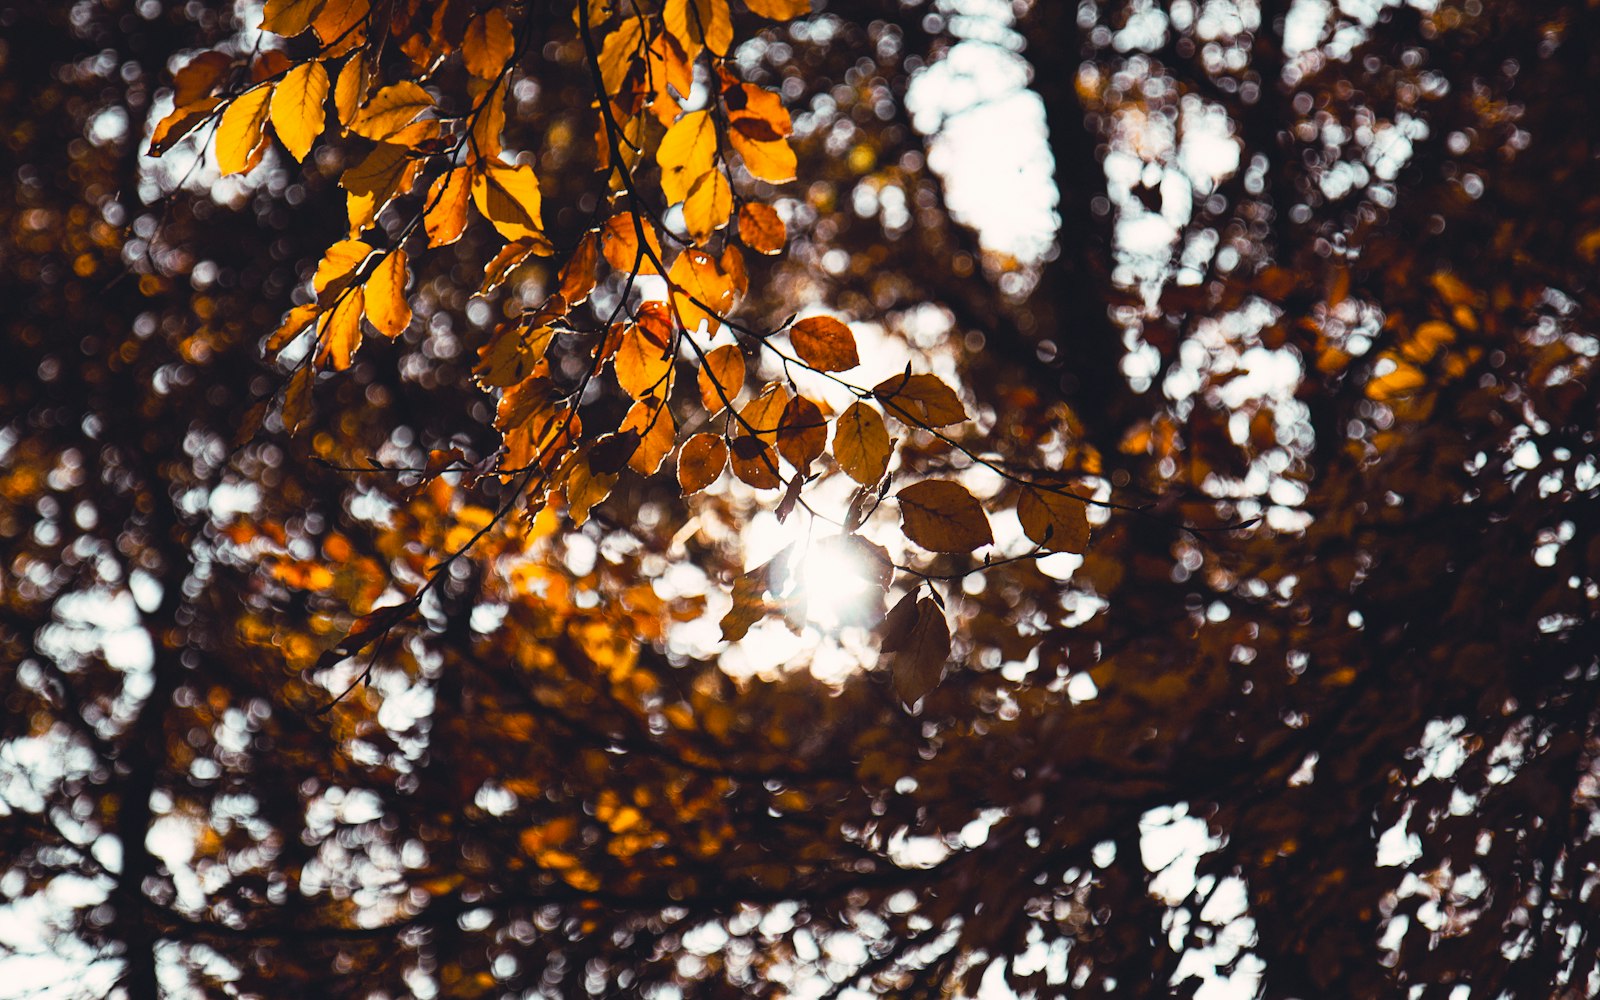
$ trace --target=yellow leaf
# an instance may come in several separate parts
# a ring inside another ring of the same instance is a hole
[[[733,39],[730,10],[726,0],[667,0],[663,12],[663,19],[666,29],[681,46],[691,61],[698,55],[702,48],[709,48],[716,57],[726,56]]]
[[[811,463],[824,452],[827,440],[826,422],[820,408],[813,401],[798,395],[787,404],[780,419],[777,446],[780,454],[799,470],[806,471]]]
[[[479,352],[480,361],[474,369],[478,383],[487,388],[505,388],[521,382],[533,373],[544,356],[554,336],[553,329],[545,325],[531,327],[525,323],[509,323],[501,326]]]
[[[733,209],[732,191],[726,178],[720,170],[714,169],[696,178],[684,202],[684,217],[685,225],[694,243],[700,245],[706,243],[716,231],[726,226]]]
[[[781,418],[791,398],[786,388],[780,383],[773,383],[768,385],[761,395],[744,406],[739,413],[740,433],[753,434],[769,444],[777,441]]]
[[[341,69],[334,87],[336,113],[342,126],[348,129],[368,91],[370,75],[365,59],[358,53],[349,59]]]
[[[279,138],[297,161],[303,160],[325,125],[324,105],[330,86],[329,77],[322,63],[314,61],[298,65],[288,73],[274,91],[270,104],[270,118]]]
[[[628,325],[614,359],[614,369],[620,386],[636,399],[651,395],[666,397],[666,381],[672,365],[672,340],[654,323],[635,322]]]
[[[811,9],[811,0],[746,0],[746,5],[753,14],[775,20],[788,20],[809,13]]]
[[[506,122],[506,100],[510,81],[509,76],[499,80],[494,87],[483,99],[483,106],[472,122],[471,137],[472,151],[479,159],[496,160],[503,148],[502,137]]]
[[[722,345],[706,353],[698,377],[702,403],[708,413],[714,414],[720,411],[739,395],[743,387],[746,369],[744,357],[739,347],[735,345]]]
[[[623,211],[609,219],[602,229],[603,238],[602,253],[612,268],[623,273],[637,273],[641,275],[659,274],[656,264],[647,254],[641,254],[638,233],[642,229],[645,239],[645,245],[658,261],[662,258],[662,249],[655,229],[649,218],[629,211]]]
[[[340,178],[340,185],[347,190],[347,213],[351,232],[356,233],[372,226],[380,213],[394,197],[409,190],[420,168],[420,162],[410,156],[407,147],[389,143],[379,143],[360,163],[346,170]]]
[[[708,111],[696,111],[685,115],[672,125],[663,137],[657,151],[657,161],[661,171],[661,187],[669,203],[681,202],[687,197],[695,181],[703,175],[713,171],[717,140],[715,123]]]
[[[216,137],[217,165],[223,176],[251,169],[258,163],[265,149],[266,139],[264,128],[269,112],[269,101],[273,87],[263,84],[236,97],[223,113]]]
[[[366,313],[367,319],[378,332],[392,339],[402,334],[412,320],[412,311],[407,301],[406,288],[408,273],[405,251],[395,248],[374,270],[365,287]]]
[[[557,283],[557,293],[565,302],[568,307],[576,307],[586,301],[597,281],[598,251],[599,235],[596,229],[585,234],[559,273]]]
[[[312,19],[312,26],[319,39],[331,50],[324,55],[332,57],[349,50],[365,41],[365,32],[360,24],[369,15],[369,0],[325,0],[321,8]]]
[[[439,176],[430,187],[425,203],[424,224],[430,247],[448,245],[461,238],[467,222],[467,210],[470,199],[470,176],[467,167],[453,169]]]
[[[993,538],[987,518],[978,502],[964,486],[951,480],[924,480],[899,491],[897,495],[900,504],[903,529],[908,538],[930,551],[960,553],[969,552],[992,542]]]
[[[311,410],[311,389],[314,378],[314,371],[311,365],[303,365],[291,378],[285,393],[281,418],[286,432],[293,436],[309,417]]]
[[[321,9],[326,0],[267,0],[263,13],[262,29],[287,37],[292,37],[299,34],[311,25],[313,19]]]
[[[816,371],[842,371],[857,367],[859,360],[855,338],[849,327],[835,318],[824,316],[815,316],[797,322],[790,330],[790,339],[799,358]]]
[[[748,138],[738,127],[733,127],[728,134],[732,147],[739,154],[746,169],[755,178],[776,184],[784,183],[796,179],[797,158],[787,139],[781,138],[769,141],[759,141]]]
[[[592,471],[588,462],[580,455],[571,463],[565,483],[568,513],[574,524],[581,527],[587,520],[592,508],[605,500],[618,478],[615,473],[599,474]]]
[[[703,490],[720,476],[727,462],[728,450],[726,443],[720,435],[709,433],[699,433],[687,440],[680,449],[677,470],[678,480],[685,496]]]
[[[738,230],[740,240],[754,252],[770,255],[780,253],[786,241],[786,228],[777,211],[767,204],[756,202],[748,202],[739,209]]]
[[[507,243],[485,269],[483,282],[479,290],[479,294],[486,294],[501,283],[531,255],[549,256],[554,253],[554,247],[542,235],[526,237]]]
[[[643,39],[644,17],[627,17],[622,19],[617,28],[604,39],[599,56],[600,69],[607,97],[616,97],[621,88],[629,69],[637,58]]]
[[[311,302],[292,307],[280,325],[265,341],[265,349],[270,355],[280,351],[290,343],[318,317],[320,310],[319,303]]]
[[[395,134],[415,120],[418,116],[434,107],[434,101],[421,86],[411,80],[404,80],[380,90],[363,106],[357,111],[349,126],[350,130],[373,140],[383,140]]]
[[[1084,501],[1054,491],[1047,484],[1040,487],[1024,486],[1017,507],[1017,514],[1025,533],[1033,541],[1050,550],[1082,553],[1087,546],[1090,530]]]
[[[893,414],[908,424],[931,428],[946,426],[966,420],[967,416],[959,398],[951,388],[933,374],[900,374],[885,380],[873,388],[874,396]]]
[[[361,321],[364,300],[363,289],[358,286],[346,291],[332,311],[326,314],[319,333],[320,347],[318,361],[323,367],[338,370],[347,369],[362,340]]]
[[[676,428],[666,406],[661,402],[639,401],[630,408],[619,429],[624,432],[631,431],[638,435],[638,444],[628,461],[629,467],[643,476],[653,475],[673,448],[676,437]]]
[[[1386,374],[1375,378],[1366,385],[1366,395],[1371,399],[1382,402],[1412,394],[1425,387],[1427,383],[1426,375],[1417,367],[1407,362],[1391,359],[1395,365],[1394,369]]]
[[[531,165],[507,166],[491,161],[480,161],[472,179],[473,200],[479,210],[504,237],[511,240],[527,237],[543,237],[541,218],[541,197],[537,178]]]
[[[320,301],[336,295],[348,285],[351,278],[366,260],[373,248],[365,242],[358,240],[345,240],[336,242],[328,247],[318,265],[313,278],[313,289]]]
[[[860,401],[850,406],[837,420],[834,428],[833,451],[840,466],[851,478],[864,485],[873,485],[881,480],[887,468],[893,447],[882,416],[872,407]]]
[[[215,110],[222,102],[222,98],[206,97],[188,105],[176,108],[153,128],[148,155],[159,156],[171,148],[199,125],[210,118]]]
[[[486,14],[476,17],[468,24],[461,48],[464,63],[470,74],[485,79],[492,79],[500,75],[515,52],[515,38],[511,22],[499,8],[491,8]]]
[[[667,277],[672,290],[672,308],[686,331],[695,332],[703,319],[709,323],[708,332],[714,334],[720,326],[722,316],[732,309],[734,302],[734,290],[727,276],[720,271],[714,258],[700,250],[688,249],[680,253],[669,269]]]

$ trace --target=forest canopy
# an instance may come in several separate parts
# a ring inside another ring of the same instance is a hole
[[[6,366],[0,397],[0,994],[70,997],[1151,996],[1591,996],[1600,994],[1600,446],[1600,114],[1600,5],[1332,0],[238,0],[0,1],[1,296]]]

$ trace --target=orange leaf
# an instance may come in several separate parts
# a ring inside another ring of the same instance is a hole
[[[645,245],[658,261],[662,258],[662,250],[655,228],[648,218],[636,215],[629,211],[623,211],[609,219],[603,228],[603,254],[609,265],[618,272],[633,273],[637,267],[637,273],[641,275],[659,274],[656,264],[650,257],[639,252],[638,231],[642,229],[645,236]],[[638,227],[634,226],[637,218]]]
[[[727,0],[667,0],[663,10],[663,22],[667,30],[680,44],[691,61],[704,48],[709,48],[716,57],[726,56],[733,39],[730,11]]]
[[[775,20],[788,20],[809,13],[811,9],[811,0],[746,0],[746,5],[753,14]]]
[[[748,202],[740,208],[738,222],[738,232],[741,241],[753,251],[763,254],[778,254],[786,243],[786,228],[777,211],[765,203]]]
[[[677,471],[678,480],[685,495],[703,490],[719,477],[728,459],[728,446],[721,436],[710,433],[699,433],[688,439],[680,448]]]
[[[676,440],[676,428],[667,407],[659,401],[639,401],[630,408],[618,430],[638,433],[638,444],[628,461],[628,466],[641,475],[653,475],[673,448]]]
[[[262,29],[287,37],[292,37],[299,34],[311,25],[312,21],[321,9],[326,0],[267,0],[263,12]]]
[[[330,245],[319,262],[313,277],[313,289],[320,301],[329,300],[343,290],[368,257],[373,249],[369,244],[359,240],[343,240]]]
[[[374,225],[379,214],[395,197],[410,190],[421,164],[410,156],[410,151],[403,146],[389,143],[378,143],[362,161],[344,172],[339,183],[347,191],[347,212],[351,233],[357,233]]]
[[[358,286],[345,292],[331,312],[325,315],[319,335],[321,346],[318,356],[318,363],[335,371],[347,369],[362,340],[361,321],[364,296],[362,288]]]
[[[797,157],[787,139],[758,140],[747,136],[744,130],[736,125],[728,133],[731,146],[740,156],[745,167],[753,177],[776,185],[796,179]]]
[[[510,167],[491,161],[481,161],[471,180],[473,200],[479,210],[506,239],[513,240],[525,237],[543,237],[541,218],[541,196],[537,178],[532,167],[525,165]]]
[[[533,373],[544,356],[554,336],[554,330],[547,325],[531,326],[526,323],[507,323],[498,328],[492,337],[479,351],[479,362],[473,370],[479,385],[489,388],[505,388],[521,382]]]
[[[782,484],[777,472],[777,456],[772,446],[757,438],[748,436],[734,438],[731,447],[732,456],[731,463],[735,475],[747,484],[759,489],[776,489]]]
[[[411,80],[404,80],[380,90],[362,107],[357,111],[349,126],[350,130],[373,140],[383,140],[395,134],[415,120],[418,116],[434,107],[434,101],[421,86]]]
[[[392,339],[401,335],[410,323],[412,314],[405,291],[408,275],[405,251],[395,248],[375,269],[365,287],[366,311],[367,319],[378,332]]]
[[[874,388],[874,395],[892,413],[908,424],[932,428],[958,423],[967,419],[967,414],[956,393],[938,377],[930,374],[911,375],[902,373],[885,380]]]
[[[714,334],[720,326],[721,316],[732,308],[734,301],[734,290],[726,275],[721,272],[714,258],[698,249],[685,249],[674,261],[667,276],[672,289],[672,307],[686,331],[695,332],[703,319],[709,323],[708,332]]]
[[[704,245],[716,231],[726,227],[733,209],[732,191],[727,179],[720,170],[714,169],[696,178],[684,201],[684,223],[693,242],[698,245]]]
[[[554,253],[554,248],[542,236],[528,237],[512,241],[503,246],[494,259],[485,267],[484,278],[479,290],[479,294],[486,294],[502,282],[531,255],[547,256]]]
[[[637,17],[624,17],[614,31],[606,36],[599,52],[599,64],[607,97],[617,97],[629,69],[637,59],[643,38],[644,19]]]
[[[176,108],[158,123],[153,130],[148,155],[159,156],[174,146],[199,125],[210,118],[217,107],[222,104],[222,98],[208,97],[197,100],[192,104]]]
[[[570,307],[576,307],[586,300],[596,284],[599,235],[597,230],[592,230],[583,236],[573,253],[559,273],[557,294],[561,296]]]
[[[797,396],[787,404],[780,419],[777,446],[781,455],[799,470],[805,471],[813,461],[821,455],[825,449],[827,437],[825,420],[818,405],[805,397]]]
[[[764,617],[767,610],[764,596],[765,584],[761,581],[761,573],[748,573],[736,578],[732,593],[732,606],[720,621],[721,634],[724,641],[733,642],[743,639],[751,626]]]
[[[833,317],[816,316],[799,321],[791,328],[790,337],[797,354],[807,365],[819,371],[844,371],[855,367],[860,363],[855,339],[848,326]]]
[[[492,160],[499,156],[502,149],[502,135],[506,122],[506,101],[510,76],[499,80],[492,91],[483,99],[483,107],[472,123],[471,138],[473,151],[478,158]]]
[[[1082,553],[1087,546],[1090,530],[1084,501],[1042,488],[1024,486],[1017,507],[1017,514],[1025,533],[1031,540],[1050,550]]]
[[[702,403],[708,413],[715,414],[737,398],[743,387],[745,376],[745,362],[741,349],[735,345],[723,345],[706,352],[698,378]]]
[[[873,407],[859,401],[850,406],[837,420],[834,429],[833,452],[842,470],[853,479],[864,485],[872,485],[881,480],[887,468],[892,449],[892,445],[882,416]]]
[[[281,419],[288,434],[294,435],[309,417],[311,412],[311,389],[314,378],[313,366],[303,365],[291,378],[285,393]]]
[[[173,99],[175,108],[183,108],[211,94],[233,64],[233,58],[225,53],[214,51],[208,51],[197,55],[176,72],[173,79],[174,94]]]
[[[260,160],[266,145],[265,126],[269,111],[269,100],[273,89],[270,84],[253,88],[234,99],[223,113],[216,137],[216,153],[218,169],[224,176],[252,169]]]
[[[461,238],[467,222],[467,209],[470,199],[470,178],[468,168],[454,168],[436,178],[429,190],[425,203],[424,225],[427,233],[429,246],[434,247],[451,244]]]
[[[370,73],[363,57],[358,54],[349,59],[340,71],[334,86],[335,108],[341,125],[348,129],[369,89]]]
[[[324,54],[331,58],[351,49],[365,41],[365,32],[359,23],[369,15],[369,0],[325,0],[321,8],[312,19],[312,26],[318,38],[331,50]]]
[[[677,203],[687,198],[692,187],[700,177],[713,171],[717,141],[715,124],[709,112],[703,110],[686,114],[670,127],[657,148],[657,162],[661,171],[661,187],[669,203]]]
[[[323,63],[314,61],[297,66],[289,72],[274,91],[270,104],[270,118],[280,140],[297,161],[302,161],[325,126],[324,104],[331,84]]]
[[[311,302],[292,307],[280,325],[265,341],[265,350],[270,354],[280,351],[290,343],[316,319],[320,310],[319,303]]]
[[[776,442],[782,416],[791,398],[786,388],[780,383],[775,382],[768,385],[758,397],[745,405],[738,414],[742,433],[754,435],[769,443]]]
[[[512,25],[503,12],[497,8],[491,8],[486,14],[476,17],[468,24],[461,48],[464,63],[470,74],[485,79],[497,78],[513,56],[515,49],[515,39]]]
[[[900,490],[897,496],[900,504],[903,530],[910,539],[929,551],[958,553],[972,551],[993,541],[993,537],[987,518],[978,502],[964,486],[951,480],[924,480]]]
[[[620,386],[636,399],[651,395],[666,396],[666,381],[672,365],[671,337],[663,339],[651,324],[633,323],[628,325],[614,359],[614,369]]]

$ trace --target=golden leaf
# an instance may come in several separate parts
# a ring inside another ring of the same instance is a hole
[[[599,56],[601,74],[607,97],[615,97],[620,90],[630,67],[636,59],[643,40],[644,19],[639,17],[627,17],[604,39]]]
[[[477,382],[487,388],[506,388],[520,383],[533,373],[544,356],[554,336],[554,330],[546,325],[531,327],[525,323],[508,323],[500,326],[478,353],[480,359],[474,370]]]
[[[698,377],[699,387],[702,403],[708,413],[715,414],[735,400],[743,388],[746,367],[742,352],[737,345],[723,345],[706,352]]]
[[[281,418],[286,432],[293,436],[309,417],[311,412],[311,389],[314,378],[314,371],[312,365],[303,365],[290,379],[285,394]]]
[[[811,0],[746,0],[746,6],[756,15],[779,21],[788,20],[809,13],[811,9]]]
[[[844,371],[855,367],[860,363],[853,332],[842,322],[829,316],[815,316],[798,321],[790,330],[790,339],[799,358],[813,369],[820,371]]]
[[[570,464],[564,486],[569,516],[575,525],[581,526],[586,522],[593,507],[604,501],[609,495],[618,478],[615,473],[596,474],[580,455]]]
[[[322,8],[325,0],[267,0],[263,12],[262,29],[287,37],[298,35],[311,25],[312,21]]]
[[[472,176],[472,198],[479,210],[506,239],[515,240],[526,237],[543,237],[541,218],[541,196],[537,178],[531,166],[523,165],[512,167],[492,161],[480,161]]]
[[[748,247],[757,253],[770,255],[779,253],[786,243],[786,228],[776,210],[764,203],[748,202],[740,208],[738,219],[738,231],[740,240]]]
[[[967,420],[967,414],[954,390],[937,377],[930,374],[911,375],[902,373],[885,380],[873,388],[874,396],[893,414],[908,424],[931,428],[945,426]]]
[[[484,278],[478,294],[486,294],[502,282],[531,255],[549,256],[554,253],[554,248],[541,234],[512,241],[503,246],[494,259],[485,267]]]
[[[775,382],[768,385],[758,397],[745,405],[739,412],[739,422],[742,433],[752,434],[769,443],[775,443],[778,436],[780,421],[791,397],[782,383]]]
[[[612,268],[623,273],[636,272],[641,275],[659,274],[655,261],[662,259],[662,249],[655,229],[649,218],[624,210],[610,218],[602,228],[603,238],[602,253]],[[649,254],[641,254],[637,234],[642,228],[645,238],[645,245],[656,259],[652,260]]]
[[[346,291],[330,313],[325,314],[319,333],[320,347],[317,362],[324,367],[334,370],[348,369],[362,339],[361,318],[363,311],[364,298],[363,289],[358,286]]]
[[[659,401],[637,401],[630,409],[618,430],[631,431],[638,435],[638,444],[628,461],[628,466],[641,475],[653,475],[673,449],[676,438],[676,428],[666,405]]]
[[[269,111],[269,100],[273,89],[270,84],[253,88],[234,99],[223,113],[216,137],[216,153],[218,169],[224,176],[252,169],[260,161],[266,146],[265,126]]]
[[[174,146],[199,125],[210,118],[217,107],[223,103],[221,98],[207,96],[189,105],[176,108],[159,122],[153,130],[148,155],[159,156]]]
[[[636,323],[628,324],[614,358],[614,367],[617,379],[622,388],[636,399],[651,395],[666,396],[666,380],[672,365],[672,346],[670,337],[663,339],[654,324]]]
[[[395,197],[409,190],[420,170],[420,162],[410,156],[410,151],[403,146],[389,143],[378,143],[362,161],[344,172],[339,183],[347,191],[347,213],[351,233],[358,233],[374,225],[379,214]]]
[[[930,551],[959,553],[972,551],[993,541],[990,526],[980,504],[964,486],[951,480],[924,480],[900,490],[897,495],[900,505],[903,530],[910,539]]]
[[[320,301],[330,299],[344,289],[374,249],[368,244],[359,240],[343,240],[330,245],[319,262],[313,277],[313,289]]]
[[[824,452],[827,443],[826,422],[822,412],[816,403],[802,396],[797,396],[787,404],[780,418],[777,445],[780,454],[803,473],[814,460]]]
[[[485,14],[474,18],[468,24],[461,48],[464,63],[469,73],[484,79],[492,79],[499,76],[514,54],[515,42],[513,27],[503,12],[497,8],[492,8]]]
[[[777,471],[777,455],[772,446],[764,441],[748,435],[734,438],[731,447],[731,465],[735,475],[750,486],[760,489],[777,489],[782,483]]]
[[[369,15],[369,0],[325,0],[321,8],[312,19],[312,27],[318,37],[329,49],[324,55],[331,58],[351,49],[365,41],[365,33],[360,24]]]
[[[597,274],[599,233],[596,229],[585,234],[558,275],[557,293],[569,307],[576,307],[585,301],[595,286]]]
[[[503,147],[502,136],[506,121],[506,101],[510,79],[506,77],[499,80],[494,87],[483,99],[483,106],[472,122],[471,136],[472,150],[477,158],[491,160],[498,157]]]
[[[370,73],[363,57],[359,54],[350,58],[341,69],[334,86],[335,109],[341,125],[348,129],[366,95],[369,85]]]
[[[716,127],[709,111],[695,111],[685,115],[672,125],[663,137],[657,149],[657,162],[661,171],[661,186],[669,204],[684,201],[697,179],[715,170],[715,157],[717,142]]]
[[[703,490],[720,476],[727,462],[728,456],[727,444],[721,436],[713,433],[699,433],[688,439],[680,449],[677,468],[678,481],[685,495]]]
[[[450,170],[436,178],[430,188],[425,202],[424,225],[428,238],[429,247],[448,245],[460,239],[466,227],[468,205],[470,201],[470,175],[467,168],[462,167]]]
[[[834,424],[833,452],[842,470],[854,480],[864,485],[872,485],[881,480],[887,468],[893,448],[883,418],[876,409],[859,400],[850,406]]]
[[[686,331],[692,332],[697,330],[702,320],[709,322],[708,332],[713,335],[721,325],[721,316],[731,310],[734,303],[734,290],[726,275],[721,272],[714,258],[700,250],[686,248],[673,262],[667,276],[672,292],[671,298],[672,308]]]
[[[693,241],[697,246],[706,243],[715,232],[728,224],[733,208],[732,190],[721,170],[714,169],[697,177],[684,202],[684,223]]]
[[[795,180],[797,168],[797,158],[787,139],[782,138],[766,141],[751,139],[736,125],[728,133],[731,146],[739,154],[746,169],[755,178],[777,184]]]
[[[731,16],[727,0],[667,0],[663,12],[663,19],[666,29],[681,46],[691,61],[698,55],[702,48],[709,48],[716,57],[726,56],[733,39]]]
[[[395,249],[375,269],[365,286],[366,317],[377,331],[392,339],[402,335],[413,316],[405,292],[408,276],[405,250]]]
[[[404,80],[380,90],[363,106],[358,110],[349,125],[351,131],[374,140],[383,140],[395,134],[418,118],[422,113],[435,107],[434,101],[421,86],[411,80]]]
[[[267,339],[263,348],[271,355],[280,351],[290,343],[318,317],[320,310],[319,303],[311,302],[293,307],[276,330]]]
[[[303,160],[326,123],[324,105],[330,86],[329,77],[322,63],[314,61],[295,66],[275,89],[270,104],[270,118],[280,140],[297,161]]]
[[[175,108],[183,108],[210,95],[233,65],[233,58],[225,53],[214,51],[208,51],[197,55],[175,73],[173,79],[173,100]]]
[[[1017,514],[1026,535],[1041,546],[1056,551],[1082,553],[1087,546],[1090,530],[1084,501],[1053,491],[1046,486],[1042,488],[1024,486],[1017,507]]]

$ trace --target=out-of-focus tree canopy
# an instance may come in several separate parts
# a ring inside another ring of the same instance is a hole
[[[1600,348],[1600,6],[1505,2],[904,0],[269,0],[0,2],[0,297],[6,368],[0,403],[0,993],[98,997],[985,996],[1591,996],[1599,992],[1600,411],[1594,367]]]

